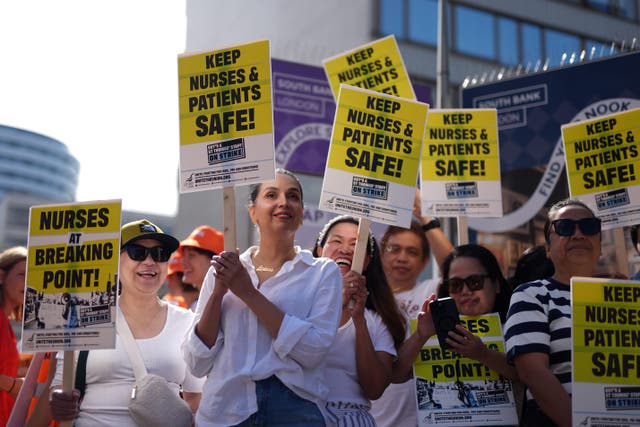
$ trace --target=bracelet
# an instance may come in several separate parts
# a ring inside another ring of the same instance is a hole
[[[13,381],[11,388],[8,391],[9,395],[10,394],[12,393],[16,383],[16,379],[14,376]]]
[[[435,228],[440,228],[441,225],[439,220],[437,218],[433,218],[432,220],[427,223],[422,225],[421,227],[423,232],[426,232]]]

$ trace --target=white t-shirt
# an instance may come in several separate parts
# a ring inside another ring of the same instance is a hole
[[[398,384],[390,384],[380,398],[372,402],[370,412],[374,417],[378,427],[414,427],[418,426],[417,411],[417,403],[415,379],[412,378],[404,383]],[[423,303],[432,293],[437,293],[437,288],[441,279],[429,279],[416,285],[411,290],[400,292],[394,294],[398,306],[407,319],[413,319],[417,318]],[[409,328],[406,336],[410,335]]]
[[[129,357],[118,335],[116,335],[116,349],[89,350],[86,369],[86,390],[81,404],[79,417],[75,420],[74,427],[105,425],[137,427],[136,423],[129,416],[128,405],[135,378]],[[148,373],[164,377],[178,395],[181,384],[185,392],[201,392],[204,379],[196,378],[190,374],[180,352],[180,343],[191,326],[194,316],[193,312],[167,303],[168,308],[167,319],[161,332],[153,338],[135,340],[138,346]],[[59,361],[56,367],[56,373],[52,385],[62,385],[63,352],[58,352]]]
[[[356,330],[351,318],[349,321],[339,328],[334,342],[327,356],[326,376],[329,387],[328,401],[337,402],[344,402],[361,404],[370,407],[370,401],[364,395],[358,380],[355,343],[356,337]],[[391,354],[394,358],[397,354],[392,337],[382,319],[377,313],[367,309],[364,313],[368,331],[375,351],[381,351]]]
[[[418,284],[408,291],[399,292],[394,294],[398,306],[407,319],[416,319],[425,300],[432,294],[437,294],[437,290],[441,279],[428,279]]]
[[[328,258],[314,258],[311,252],[296,247],[297,255],[293,260],[285,262],[279,271],[260,285],[259,291],[285,314],[276,338],[272,336],[253,311],[239,298],[230,291],[223,296],[219,335],[210,349],[199,339],[192,328],[182,345],[183,356],[192,373],[198,376],[207,375],[200,404],[196,416],[196,425],[203,427],[229,426],[240,423],[258,410],[255,382],[274,375],[298,396],[316,403],[321,409],[328,392],[325,376],[326,356],[336,335],[342,306],[342,278],[337,264]],[[215,277],[211,268],[205,277],[196,311],[196,323],[199,319],[215,287]],[[247,270],[254,286],[260,284],[250,256],[258,247],[253,247],[241,254],[240,259]]]

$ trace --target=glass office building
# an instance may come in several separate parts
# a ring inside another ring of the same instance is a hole
[[[25,130],[0,125],[0,250],[15,245],[25,245],[27,240],[27,231],[30,206],[40,204],[61,203],[74,201],[78,182],[79,163],[75,157],[71,155],[64,144],[47,136]]]

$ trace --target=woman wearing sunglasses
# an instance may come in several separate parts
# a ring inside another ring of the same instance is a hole
[[[122,312],[139,350],[148,373],[164,377],[176,394],[181,392],[185,401],[193,412],[197,410],[203,381],[190,374],[179,350],[179,344],[191,325],[194,317],[192,312],[160,300],[157,293],[166,275],[169,256],[178,247],[179,241],[146,219],[125,224],[121,229],[121,244],[119,277],[121,292],[119,297],[117,310]],[[86,387],[81,401],[79,389],[67,394],[58,387],[62,382],[62,362],[57,363],[56,377],[53,382],[55,386],[50,396],[50,405],[53,416],[57,421],[71,420],[75,418],[75,426],[109,425],[114,426],[136,426],[129,414],[128,407],[135,378],[130,359],[121,339],[117,334],[115,349],[90,350],[86,362]]]
[[[522,422],[523,426],[571,426],[571,330],[570,281],[573,276],[592,277],[601,252],[601,223],[590,208],[578,200],[567,199],[554,204],[549,210],[544,229],[548,255],[556,269],[552,277],[521,285],[517,288],[512,297],[506,327],[505,339],[508,360],[514,363],[520,378],[528,388],[525,408]]]
[[[453,252],[448,255],[443,264],[443,280],[438,292],[438,298],[451,296],[454,300],[460,314],[474,316],[497,312],[503,323],[506,319],[511,293],[511,289],[501,271],[497,260],[491,251],[484,247],[476,244],[468,244],[456,247]],[[515,368],[508,364],[504,353],[490,349],[484,345],[480,338],[474,335],[462,325],[457,325],[457,333],[451,331],[447,340],[454,351],[464,356],[478,361],[509,379],[517,379],[517,374]]]

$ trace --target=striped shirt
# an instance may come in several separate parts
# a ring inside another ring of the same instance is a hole
[[[513,293],[505,327],[505,342],[508,362],[513,363],[514,358],[519,355],[529,353],[546,353],[549,357],[549,369],[557,378],[567,392],[571,395],[571,327],[572,329],[570,298],[570,286],[549,278],[520,285]],[[527,391],[527,399],[533,399],[532,395]]]

